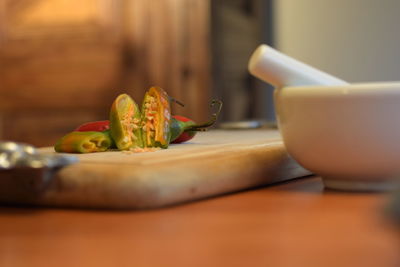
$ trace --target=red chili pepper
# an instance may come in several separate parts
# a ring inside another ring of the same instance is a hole
[[[171,141],[171,143],[176,143],[174,144],[182,143],[188,141],[194,137],[196,133],[196,131],[183,131],[177,138]],[[174,115],[173,118],[177,120],[185,123],[185,124],[189,122],[195,124],[195,122],[186,117],[178,115]]]
[[[85,123],[77,127],[74,131],[78,131],[82,132],[89,131],[95,131],[100,132],[104,131],[109,130],[110,126],[109,128],[110,123],[109,120],[104,120],[100,121],[97,121]]]
[[[178,120],[184,122],[192,121],[192,120],[186,117],[178,115],[174,115],[173,117]]]

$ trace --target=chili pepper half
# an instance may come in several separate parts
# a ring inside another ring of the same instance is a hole
[[[74,131],[64,136],[58,140],[54,147],[56,152],[77,153],[82,153],[101,152],[105,151],[112,145],[112,141],[110,135],[108,131],[102,132],[87,131],[85,132]]]
[[[139,109],[137,105],[134,101],[129,95],[125,94],[120,94],[115,100],[112,105],[110,113],[110,129],[111,135],[116,145],[119,150],[127,150],[138,147],[143,147],[142,133],[141,128],[141,114]]]
[[[193,138],[198,131],[206,131],[208,127],[214,125],[222,108],[222,101],[218,100],[213,100],[210,105],[212,107],[217,104],[217,112],[213,113],[211,119],[207,122],[201,124],[197,124],[192,120],[183,116],[178,115],[174,115],[171,121],[171,143],[182,143],[187,141]]]
[[[193,138],[197,131],[205,131],[206,129],[214,124],[221,110],[222,106],[222,102],[218,100],[212,100],[211,106],[218,104],[218,110],[212,117],[210,121],[203,124],[198,125],[192,120],[188,118],[183,116],[177,115],[172,116],[170,124],[170,143],[180,143],[185,142]],[[99,121],[85,123],[75,129],[75,131],[103,131],[103,129],[108,129],[110,124],[110,120],[105,120]]]
[[[99,121],[89,122],[85,123],[77,127],[74,131],[78,131],[82,132],[89,131],[95,131],[100,132],[111,129],[110,128],[110,124],[109,120],[101,120],[103,121]]]
[[[144,97],[142,109],[142,123],[144,146],[147,147],[155,147],[168,148],[170,140],[170,123],[171,119],[170,106],[170,99],[166,92],[162,88],[158,87],[151,87],[146,93]]]

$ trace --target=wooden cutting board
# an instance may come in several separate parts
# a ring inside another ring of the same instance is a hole
[[[288,156],[278,131],[274,130],[215,130],[207,132],[200,133],[190,142],[177,145],[171,145],[169,149],[143,153],[130,153],[117,151],[77,155],[81,162],[63,168],[54,174],[53,178],[47,186],[38,190],[33,181],[29,182],[29,174],[25,176],[26,181],[17,184],[5,183],[6,179],[0,179],[0,201],[10,203],[24,203],[36,205],[91,208],[132,209],[153,208],[201,199],[304,176],[311,173],[298,165],[293,159]],[[46,148],[42,151],[53,151],[52,148]]]

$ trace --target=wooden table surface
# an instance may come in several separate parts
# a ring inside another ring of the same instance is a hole
[[[122,212],[4,207],[0,208],[0,266],[42,266],[218,266],[400,266],[400,234],[388,222],[382,211],[388,199],[386,194],[343,193],[332,191],[324,191],[319,177],[308,177],[289,182],[187,204],[156,210]]]

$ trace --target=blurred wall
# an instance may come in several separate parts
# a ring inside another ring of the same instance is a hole
[[[274,0],[274,32],[275,46],[282,51],[309,64],[328,72],[350,82],[400,80],[400,37],[399,32],[400,18],[399,14],[400,6],[400,1],[396,0],[302,0],[298,1],[290,0]]]
[[[186,115],[196,120],[204,120],[208,118],[208,106],[210,91],[209,24],[209,1],[205,0],[10,0],[0,0],[0,138],[31,143],[38,146],[53,144],[59,137],[72,130],[78,125],[87,121],[107,119],[111,103],[119,93],[126,92],[132,95],[140,104],[144,93],[151,85],[161,86],[172,96],[186,103],[185,109],[174,106],[175,113]]]
[[[250,119],[259,119],[274,120],[273,109],[271,98],[272,89],[266,84],[259,81],[250,75],[247,69],[248,62],[252,53],[260,43],[266,43],[271,44],[272,39],[271,24],[271,0],[220,0],[216,1],[212,1],[212,38],[214,95],[224,101],[223,119],[227,121],[234,121]]]

